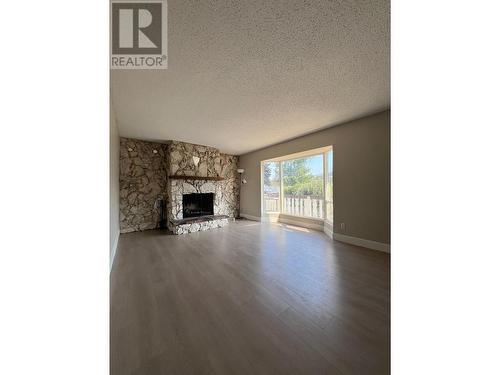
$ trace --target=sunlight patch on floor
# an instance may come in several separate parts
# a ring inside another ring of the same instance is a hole
[[[273,225],[277,225],[284,228],[285,230],[292,231],[298,231],[308,233],[310,233],[310,230],[306,228],[292,225],[288,224],[280,223],[273,223]]]

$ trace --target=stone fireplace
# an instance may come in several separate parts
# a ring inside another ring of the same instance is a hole
[[[238,211],[240,189],[237,168],[238,157],[222,153],[215,148],[176,141],[161,143],[122,138],[120,148],[120,228],[122,233],[151,229],[160,228],[163,221],[174,234],[180,234],[220,227],[233,220]],[[207,197],[211,195],[211,209],[202,208],[196,216],[191,216],[196,209],[186,206],[186,197],[195,194],[202,194]],[[164,210],[161,202],[165,202]]]
[[[168,227],[174,234],[180,234],[220,227],[226,224],[236,216],[239,202],[239,186],[237,170],[237,157],[221,153],[216,149],[208,146],[196,145],[174,141],[168,143],[167,169],[168,173],[167,184],[167,194],[169,198],[167,210]],[[211,209],[206,207],[201,210],[200,215],[194,216],[186,216],[186,211],[191,210],[192,199],[199,199],[204,196],[211,203]],[[185,207],[186,200],[190,200],[189,207]]]

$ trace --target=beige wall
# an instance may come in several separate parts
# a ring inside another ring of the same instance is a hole
[[[119,221],[119,159],[120,141],[117,124],[115,117],[114,111],[112,106],[110,106],[110,186],[110,260],[111,266],[115,254],[118,238],[120,232]]]
[[[334,150],[334,233],[390,244],[390,110],[334,127],[240,156],[240,167],[245,169],[244,178],[249,182],[241,187],[241,213],[261,217],[261,190],[260,161],[320,147],[332,145]],[[345,230],[340,230],[340,223],[345,223]]]

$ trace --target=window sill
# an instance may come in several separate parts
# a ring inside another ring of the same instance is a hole
[[[301,216],[283,213],[279,213],[279,216],[282,217],[287,218],[287,217],[304,220],[314,221],[323,223],[326,220],[322,218],[317,218],[311,217]]]
[[[276,216],[280,217],[282,216],[286,218],[287,217],[306,220],[321,222],[323,222],[332,226],[333,226],[333,222],[327,219],[310,217],[294,215],[290,214],[282,213],[277,211],[275,212],[267,212],[263,213],[262,217],[276,217]]]

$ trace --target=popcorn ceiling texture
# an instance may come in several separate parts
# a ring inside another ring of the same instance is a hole
[[[239,155],[311,132],[385,110],[390,106],[390,0],[231,0],[168,0],[168,70],[111,70],[112,96],[121,136],[157,140],[171,139],[213,146],[225,153]]]
[[[238,157],[221,153],[216,148],[174,141],[170,141],[165,144],[125,138],[121,138],[120,143],[120,228],[122,233],[158,228],[160,221],[160,207],[157,202],[161,199],[167,199],[167,217],[170,229],[177,234],[209,229],[225,225],[229,219],[220,219],[205,223],[182,224],[178,229],[170,220],[182,219],[182,194],[201,192],[214,192],[214,215],[227,215],[230,219],[236,216],[239,205],[239,177],[237,171]],[[169,175],[224,177],[223,181],[185,180],[178,180],[168,179]],[[198,166],[194,166],[193,155],[200,158]]]

